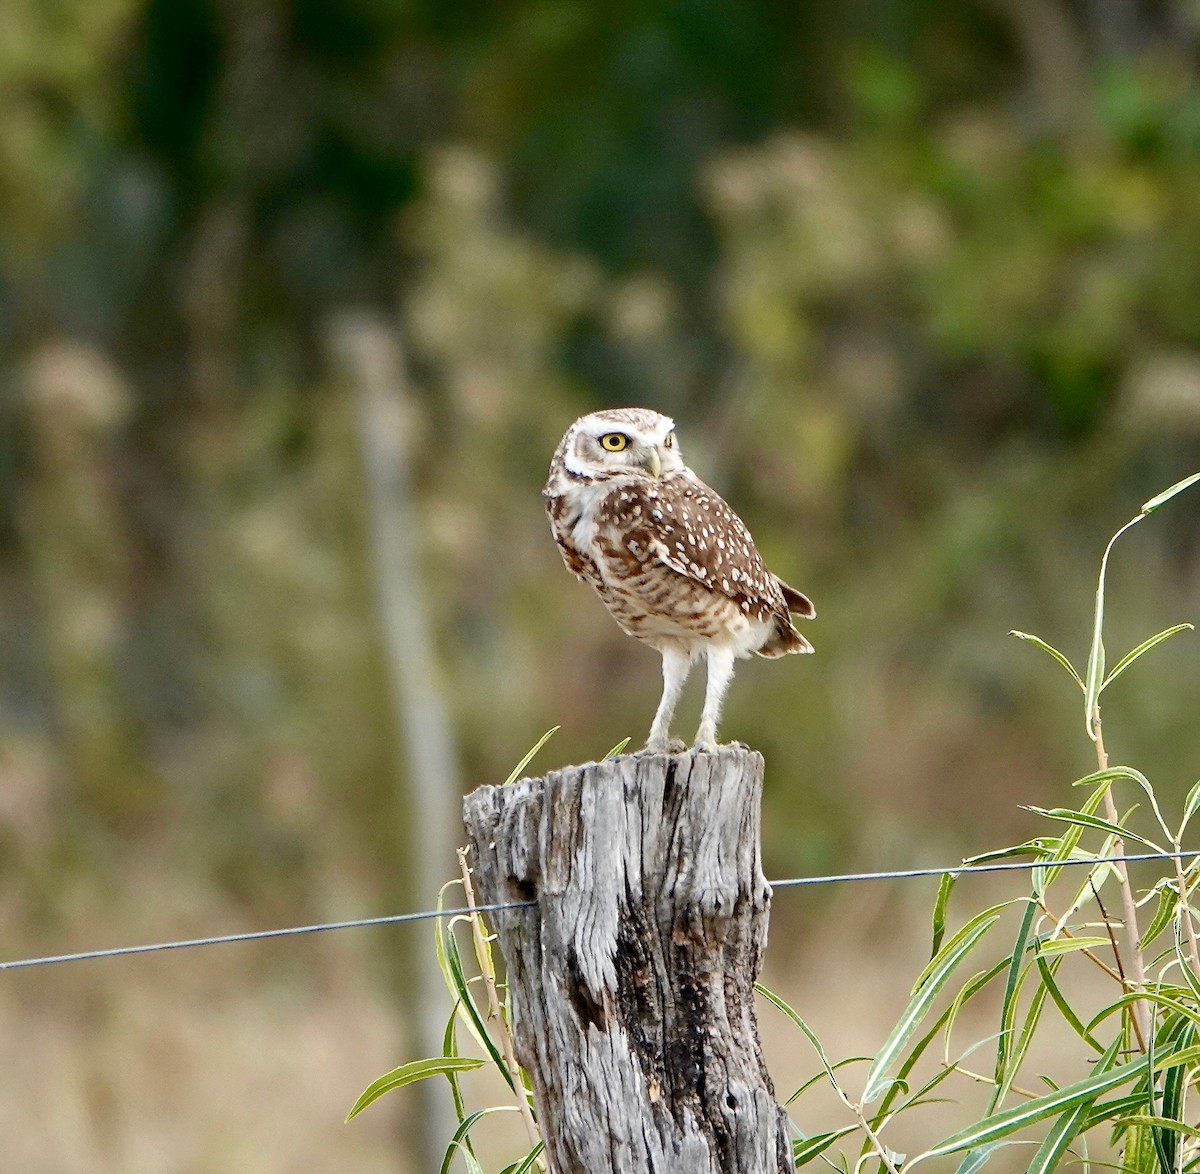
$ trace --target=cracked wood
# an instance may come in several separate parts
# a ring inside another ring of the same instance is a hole
[[[482,787],[465,799],[464,811],[479,896],[486,904],[535,899],[537,907],[491,914],[507,971],[515,1048],[528,1073],[553,1174],[776,1174],[791,1169],[786,1123],[761,1056],[753,991],[766,939],[770,890],[761,869],[760,812],[763,760],[756,752],[733,746],[674,755],[644,753],[566,769],[503,787]]]

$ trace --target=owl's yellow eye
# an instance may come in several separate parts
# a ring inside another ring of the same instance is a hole
[[[672,448],[674,444],[674,433],[672,432],[667,435],[664,439],[663,444],[664,448]]]
[[[601,443],[603,448],[610,452],[619,452],[625,449],[628,444],[628,437],[621,433],[614,432],[601,436]]]

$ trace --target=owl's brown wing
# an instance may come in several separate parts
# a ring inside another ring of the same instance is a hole
[[[763,617],[774,613],[786,616],[788,606],[779,580],[768,570],[745,524],[714,490],[690,474],[679,474],[645,485],[630,486],[609,495],[603,503],[599,520],[635,536],[650,555],[666,567],[738,602],[744,611]]]

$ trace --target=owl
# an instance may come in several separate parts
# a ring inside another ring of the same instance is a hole
[[[555,452],[543,494],[554,537],[568,569],[595,589],[622,630],[662,654],[663,693],[651,727],[646,749],[659,752],[672,748],[669,729],[676,704],[692,663],[703,654],[707,662],[707,688],[695,745],[715,748],[721,704],[739,658],[813,652],[812,646],[793,624],[792,615],[812,619],[816,610],[807,596],[787,585],[767,568],[745,525],[726,502],[684,464],[672,419],[644,407],[600,411],[582,417],[569,428]]]

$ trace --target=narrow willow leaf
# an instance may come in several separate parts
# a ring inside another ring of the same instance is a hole
[[[1190,963],[1184,956],[1181,944],[1177,938],[1175,946],[1175,950],[1183,978],[1195,999],[1200,1003],[1200,976],[1195,973]]]
[[[1057,1169],[1059,1162],[1066,1153],[1072,1141],[1081,1131],[1081,1127],[1087,1120],[1089,1111],[1095,1097],[1069,1109],[1059,1116],[1050,1129],[1030,1164],[1028,1174],[1050,1174]]]
[[[1069,673],[1081,690],[1085,688],[1084,682],[1080,675],[1066,656],[1048,643],[1033,634],[1012,630],[1009,635],[1030,643],[1044,651],[1054,659]]]
[[[783,1103],[785,1107],[791,1105],[805,1092],[816,1084],[828,1078],[825,1072],[818,1072],[802,1083]],[[857,1063],[870,1063],[870,1057],[861,1056],[846,1058],[831,1065],[833,1071]]]
[[[934,907],[932,921],[932,940],[931,957],[935,957],[941,947],[945,932],[946,922],[946,912],[949,900],[957,878],[957,874],[950,872],[942,874]]]
[[[1200,471],[1173,485],[1155,496],[1142,505],[1140,512],[1144,515],[1151,513],[1163,504],[1181,492],[1200,481]]]
[[[472,1152],[464,1148],[462,1152],[465,1165],[467,1170],[467,1174],[484,1174],[484,1171]]]
[[[1124,1174],[1160,1174],[1161,1164],[1165,1156],[1160,1156],[1160,1148],[1156,1141],[1155,1131],[1147,1114],[1139,1113],[1117,1124],[1116,1131],[1122,1135],[1123,1153],[1121,1169]],[[1168,1173],[1173,1168],[1168,1166]]]
[[[450,1014],[443,1037],[443,1056],[447,1058],[458,1058],[459,1054],[457,1042],[457,1026],[461,1001],[456,999]],[[465,1099],[462,1094],[457,1072],[447,1072],[447,1078],[450,1083],[456,1118],[460,1124],[466,1117]]]
[[[982,1168],[997,1150],[1012,1145],[1022,1143],[1009,1139],[994,1142],[972,1149],[965,1157],[958,1167],[955,1174],[974,1174]]]
[[[528,1174],[533,1168],[544,1149],[544,1142],[538,1141],[526,1155],[519,1162],[505,1168],[501,1174]]]
[[[1001,1101],[1007,1097],[1024,1062],[1037,1029],[1049,993],[1044,986],[1038,985],[1031,1000],[1017,1043],[1012,1052],[1004,1087],[1002,1091]]]
[[[857,1130],[859,1126],[855,1124],[831,1132],[818,1134],[802,1140],[793,1141],[793,1158],[795,1167],[800,1168],[824,1153],[831,1145],[841,1138]]]
[[[627,736],[618,743],[604,755],[604,759],[615,757],[621,754],[631,741],[631,737]]]
[[[478,1110],[461,1121],[446,1149],[440,1168],[439,1174],[448,1174],[457,1152],[461,1151],[474,1159],[474,1153],[469,1144],[468,1137],[471,1128],[480,1120],[491,1113],[504,1111],[511,1112],[517,1111],[514,1106],[496,1106]]]
[[[755,991],[767,1000],[790,1019],[805,1035],[814,1049],[830,1081],[836,1086],[836,1078],[835,1073],[818,1038],[798,1013],[779,996],[757,981],[754,985]]]
[[[1126,766],[1118,766],[1109,769],[1116,779],[1123,778],[1136,783],[1141,788],[1148,798],[1157,820],[1165,835],[1170,838],[1172,834],[1165,821],[1159,808],[1153,788],[1145,775],[1133,768]]]
[[[1200,1129],[1172,1118],[1139,1115],[1135,1117],[1128,1118],[1116,1123],[1123,1126],[1127,1125],[1146,1124],[1196,1139],[1200,1139]]]
[[[1143,654],[1181,631],[1194,630],[1194,624],[1184,622],[1159,632],[1145,641],[1123,657],[1107,676],[1100,687],[1102,691],[1116,679]]]
[[[504,1060],[486,1027],[484,1020],[475,1002],[463,969],[457,942],[451,931],[446,934],[446,957],[454,992],[460,1000],[473,1034],[487,1051],[491,1060],[510,1089],[516,1092],[512,1077]]]
[[[1167,851],[1148,839],[1128,829],[1093,815],[1089,815],[1066,808],[1045,809],[1032,805],[1026,805],[1025,809],[1052,819],[1095,829],[1114,835],[1124,840],[1137,842],[1157,853],[1167,857]]]
[[[1018,997],[1024,973],[1024,961],[1038,907],[1034,902],[1029,901],[1019,927],[1017,939],[1010,957],[1010,963],[1001,1007],[1000,1026],[994,1074],[995,1088],[985,1113],[992,1114],[1001,1101],[1006,1084],[1007,1066],[1012,1040]]]
[[[1098,715],[1098,702],[1101,686],[1105,673],[1105,659],[1103,641],[1103,626],[1105,599],[1105,581],[1108,559],[1117,540],[1129,529],[1144,517],[1144,513],[1132,519],[1119,529],[1108,542],[1101,560],[1096,593],[1092,636],[1085,675],[1084,706],[1086,731],[1089,739],[1094,740],[1099,736],[1096,727]]]
[[[1182,1126],[1185,1084],[1185,1073],[1183,1068],[1173,1068],[1164,1076],[1159,1116],[1162,1122],[1151,1122],[1155,1132],[1156,1145],[1166,1160],[1168,1170],[1174,1170],[1179,1141],[1175,1127],[1191,1128]],[[1197,1031],[1193,1024],[1184,1023],[1178,1035],[1172,1042],[1175,1047],[1182,1048],[1194,1043]],[[1200,1136],[1194,1129],[1193,1135]]]
[[[940,967],[942,957],[950,951],[954,950],[962,940],[972,935],[980,924],[986,922],[990,925],[1009,905],[1017,903],[1009,900],[987,908],[969,920],[944,944],[939,952],[927,963],[914,982],[910,990],[913,995],[917,994],[933,972]],[[1026,902],[1027,898],[1018,898],[1022,902]]]
[[[890,1113],[893,1102],[900,1096],[908,1077],[932,1042],[943,1030],[954,1008],[946,1008],[937,1018],[923,1036],[914,1044],[896,1072],[895,1081],[888,1090],[878,1110],[876,1119],[882,1121]],[[987,986],[1007,968],[1007,960],[1001,960],[988,969],[973,976],[964,986],[955,1000],[955,1007],[964,1004],[972,997]],[[863,1150],[864,1156],[869,1153],[869,1139]]]
[[[1140,1059],[1107,1071],[1097,1071],[1085,1079],[986,1118],[953,1135],[910,1161],[909,1170],[923,1160],[976,1147],[1007,1136],[1018,1130],[1067,1111],[1080,1104],[1089,1103],[1103,1093],[1136,1079],[1145,1069],[1145,1061]],[[1113,1053],[1117,1040],[1106,1054]]]
[[[1107,1101],[1093,1103],[1089,1109],[1080,1132],[1082,1133],[1106,1122],[1113,1123],[1118,1132],[1120,1127],[1117,1123],[1128,1114],[1132,1114],[1144,1109],[1147,1099],[1145,1091],[1134,1093]]]
[[[1049,957],[1067,954],[1084,950],[1102,949],[1111,945],[1111,939],[1106,936],[1087,936],[1049,940],[1039,944],[1038,951],[1043,957]]]
[[[471,993],[463,975],[453,928],[458,918],[448,920],[439,916],[435,921],[435,950],[437,962],[448,990],[462,1014],[469,1030],[477,1043],[497,1057],[494,1048],[479,1016]],[[436,906],[439,913],[443,910],[446,890],[462,882],[455,880],[446,883],[439,891]],[[456,962],[451,964],[451,952]]]
[[[1144,949],[1160,935],[1172,922],[1179,904],[1179,895],[1165,878],[1155,886],[1158,891],[1158,903],[1154,914],[1139,942],[1139,948]]]
[[[548,741],[561,727],[556,725],[547,730],[542,736],[517,764],[505,781],[503,785],[507,786],[516,781],[529,763]]]
[[[890,1083],[886,1073],[915,1032],[937,995],[961,961],[999,918],[1003,905],[987,911],[972,921],[969,932],[960,932],[926,970],[924,979],[896,1026],[876,1057],[867,1077],[863,1097],[863,1104],[869,1104],[880,1096]]]
[[[1043,986],[1048,992],[1050,997],[1066,1021],[1080,1038],[1098,1053],[1102,1053],[1104,1048],[1087,1029],[1073,1009],[1057,984],[1056,975],[1062,960],[1057,958],[1048,962],[1040,956],[1035,959],[1038,966]]]
[[[372,1082],[356,1101],[346,1119],[350,1120],[387,1092],[427,1077],[471,1070],[483,1066],[486,1061],[468,1057],[436,1057],[408,1063],[397,1068]]]
[[[1052,860],[1055,864],[1075,857],[1077,847],[1084,829],[1078,825],[1068,826],[1052,856]],[[1035,895],[1041,897],[1056,880],[1062,869],[1048,864],[1043,871],[1040,866],[1034,869],[1032,878]],[[1098,785],[1079,810],[1086,815],[1092,815],[1100,805],[1109,788],[1108,782]]]
[[[1177,840],[1181,840],[1184,832],[1190,820],[1200,805],[1200,779],[1190,789],[1185,801],[1182,821]]]
[[[1172,1011],[1200,1026],[1200,1011],[1166,995],[1156,990],[1149,989],[1144,991],[1136,991],[1125,994],[1097,1013],[1087,1025],[1090,1031],[1109,1017],[1127,1007],[1131,1007],[1140,1002],[1150,1003],[1165,1010]]]

